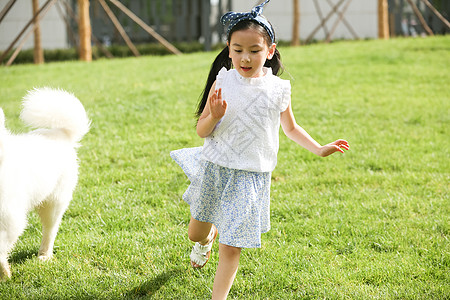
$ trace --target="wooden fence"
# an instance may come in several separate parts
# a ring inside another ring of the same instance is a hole
[[[156,32],[170,42],[201,42],[204,46],[205,50],[210,50],[213,42],[213,35],[220,38],[223,34],[223,26],[217,24],[220,17],[224,12],[229,10],[231,6],[231,0],[220,0],[216,6],[212,6],[210,0],[129,0],[120,2],[123,4],[147,24],[151,26]],[[92,0],[90,6],[90,12],[92,31],[97,38],[106,45],[111,44],[124,44],[123,39],[100,4],[98,0]],[[150,35],[134,22],[119,9],[117,7],[111,6],[110,8],[120,23],[123,27],[133,43],[147,43],[156,42]],[[76,1],[72,1],[73,10],[77,9]],[[76,24],[72,24],[75,30]]]

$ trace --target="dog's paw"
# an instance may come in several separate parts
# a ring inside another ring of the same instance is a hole
[[[48,255],[40,254],[38,256],[38,260],[42,262],[44,262],[50,260],[52,257],[52,255]]]
[[[11,273],[9,265],[4,263],[0,263],[0,282],[4,282],[11,278]]]

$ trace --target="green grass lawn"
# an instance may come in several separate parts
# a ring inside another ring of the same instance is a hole
[[[450,212],[449,189],[450,37],[436,37],[423,39],[397,39],[385,41],[342,42],[280,49],[286,69],[282,77],[292,81],[292,106],[298,122],[321,144],[340,138],[348,139],[351,151],[325,158],[317,157],[280,135],[279,163],[273,174],[271,212],[271,230],[263,236],[263,248],[243,250],[237,277],[230,293],[229,299],[446,299],[450,296]],[[170,150],[201,145],[202,141],[195,133],[194,110],[215,53],[200,53],[180,56],[148,57],[96,61],[91,63],[76,62],[52,63],[40,66],[21,65],[0,69],[0,106],[4,109],[8,127],[14,132],[28,131],[18,119],[22,98],[30,88],[44,86],[59,87],[73,92],[84,104],[92,120],[92,128],[79,149],[80,179],[72,202],[64,217],[55,244],[54,259],[44,264],[36,260],[42,231],[36,213],[30,214],[29,225],[10,255],[13,276],[10,281],[0,284],[0,299],[113,299],[149,297],[155,299],[209,299],[218,258],[216,243],[211,260],[202,271],[193,271],[189,264],[190,242],[187,237],[189,206],[180,198],[189,183],[182,171],[169,157]]]

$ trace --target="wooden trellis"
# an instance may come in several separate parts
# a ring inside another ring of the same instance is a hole
[[[92,33],[89,15],[90,0],[77,0],[79,15],[77,19],[72,10],[65,0],[47,0],[39,9],[37,6],[38,0],[33,0],[33,16],[5,51],[0,55],[0,64],[15,46],[16,47],[6,64],[8,66],[13,62],[28,38],[34,33],[35,39],[35,63],[41,63],[43,60],[39,58],[39,53],[42,53],[39,35],[39,22],[54,4],[66,25],[68,29],[68,33],[69,37],[80,50],[80,59],[88,61],[92,59],[91,41],[93,41],[107,57],[113,57],[111,53],[104,47]],[[332,9],[327,15],[323,15],[317,0],[313,0],[321,23],[315,27],[306,39],[306,43],[310,42],[314,37],[317,32],[321,29],[325,32],[326,42],[330,41],[339,23],[343,23],[356,40],[360,38],[345,17],[345,13],[352,0],[335,0],[334,3],[330,0],[325,0]],[[115,0],[106,0],[118,8],[126,15],[171,52],[175,54],[181,54],[181,52],[159,34],[119,1]],[[122,37],[135,56],[140,56],[139,52],[128,37],[122,26],[109,8],[105,0],[93,0],[99,2]],[[389,38],[389,33],[387,14],[387,0],[378,0],[378,27],[379,38]],[[412,0],[407,0],[417,17],[422,26],[429,36],[434,34],[423,18],[421,13]],[[75,34],[71,29],[68,17],[62,13],[61,3],[65,6],[65,10],[70,16],[74,20],[78,23],[80,43],[76,43]],[[444,23],[446,27],[450,29],[450,23],[439,13],[428,0],[420,0]],[[0,23],[1,23],[17,0],[10,0],[0,12]],[[333,15],[337,15],[337,19],[331,27],[327,27],[327,23]],[[208,11],[203,11],[202,18],[209,18]],[[219,1],[219,14],[221,14],[222,5],[222,1]],[[203,26],[208,26],[206,22],[202,22],[202,31],[206,32]],[[230,0],[227,5],[230,6]],[[187,4],[183,1],[183,5]]]
[[[97,38],[92,35],[89,14],[89,0],[77,0],[78,6],[79,16],[76,20],[78,24],[80,42],[79,47],[81,60],[89,61],[92,60],[92,56],[91,41],[93,40],[105,54],[108,57],[113,57],[109,51],[99,43]],[[0,55],[0,64],[14,47],[18,45],[6,64],[7,67],[13,62],[25,43],[32,33],[39,34],[34,28],[38,28],[39,20],[43,18],[48,11],[58,0],[47,0],[40,9],[35,8],[31,19],[24,27],[4,52]],[[115,5],[171,52],[178,55],[182,53],[143,21],[119,2],[115,0],[108,0]],[[0,12],[0,23],[10,10],[17,0],[10,0]],[[117,29],[122,27],[115,17],[111,10],[109,16]],[[76,18],[70,8],[64,0],[59,0],[65,5],[66,9],[74,20]],[[132,52],[138,57],[139,53],[129,38],[127,43],[130,48],[136,50]],[[109,8],[104,0],[95,0],[100,2],[106,11]],[[60,8],[57,8],[67,26],[70,22],[61,13]],[[40,43],[35,41],[35,51],[40,52]],[[73,39],[74,34],[69,30],[69,35]],[[124,35],[122,35],[126,40],[126,32],[123,30]]]
[[[318,3],[314,0],[315,7],[318,15],[320,19],[320,23],[316,26],[308,36],[305,41],[305,43],[309,43],[314,37],[317,32],[322,28],[326,34],[326,41],[329,42],[337,27],[340,22],[343,22],[344,24],[349,30],[355,39],[360,39],[350,24],[346,21],[345,17],[345,13],[352,0],[340,0],[334,4],[329,0],[326,1],[331,8],[330,12],[323,18],[322,12]],[[327,29],[326,24],[329,20],[335,13],[339,16],[333,25],[331,30]],[[340,6],[345,3],[345,4],[342,10],[339,10]]]

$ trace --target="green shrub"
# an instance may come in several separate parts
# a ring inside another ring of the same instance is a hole
[[[44,49],[44,58],[46,62],[77,60],[79,55],[77,49],[73,48],[66,49]],[[135,45],[141,55],[167,55],[172,53],[161,44],[154,43]],[[134,56],[132,52],[126,45],[110,45],[112,46],[106,47],[113,56],[118,58]],[[200,43],[174,43],[173,45],[183,53],[189,53],[204,51],[204,45]],[[34,62],[33,53],[33,49],[26,49],[28,50],[23,50],[18,54],[13,63],[16,64],[25,64]],[[99,47],[95,46],[92,49],[93,60],[106,57],[106,55]],[[3,63],[6,63],[11,56],[13,52],[12,50],[4,60]],[[0,54],[4,54],[1,51]]]

